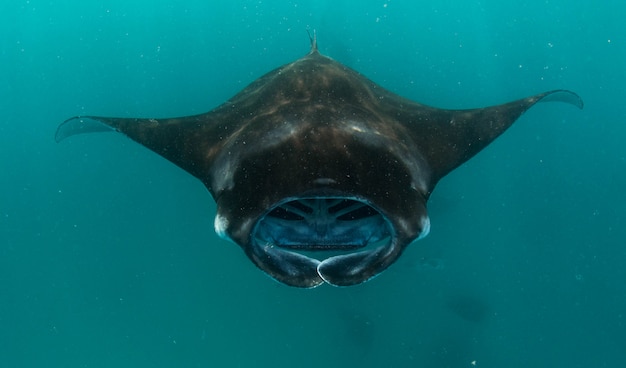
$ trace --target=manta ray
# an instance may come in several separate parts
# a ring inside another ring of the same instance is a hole
[[[217,204],[214,226],[218,235],[239,245],[254,264],[272,278],[290,286],[310,288],[326,283],[336,286],[357,285],[377,276],[395,262],[410,244],[426,236],[431,229],[426,204],[438,181],[494,141],[527,110],[538,102],[559,101],[583,108],[582,98],[569,90],[554,90],[492,107],[459,110],[441,109],[421,104],[392,93],[350,68],[320,53],[312,36],[310,52],[300,59],[279,67],[257,79],[229,100],[207,113],[175,118],[144,118],[75,116],[60,124],[55,137],[57,142],[75,134],[108,131],[120,132],[165,158],[197,178],[205,185]]]

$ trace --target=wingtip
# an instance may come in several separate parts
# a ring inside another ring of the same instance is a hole
[[[103,132],[114,131],[115,129],[94,117],[88,116],[75,116],[65,120],[59,125],[55,133],[55,141],[58,143],[73,135],[88,133]]]
[[[75,116],[65,120],[60,124],[57,127],[54,138],[56,143],[59,143],[71,135],[69,132],[67,125],[72,121],[81,118],[81,116]]]
[[[538,102],[562,102],[570,104],[582,110],[584,107],[584,102],[580,96],[574,92],[567,90],[553,90],[540,95]]]

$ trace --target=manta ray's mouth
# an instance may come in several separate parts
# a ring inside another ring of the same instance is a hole
[[[400,250],[395,239],[395,231],[389,219],[380,211],[363,199],[347,197],[304,197],[287,199],[269,209],[257,223],[252,235],[252,252],[257,265],[279,281],[295,286],[313,287],[325,282],[339,286],[352,285],[366,281],[386,268],[393,260],[386,260],[393,254],[399,255]]]
[[[272,208],[260,221],[256,229],[255,237],[262,242],[270,243],[281,248],[307,250],[311,251],[346,250],[366,247],[369,244],[390,236],[391,230],[384,216],[378,211],[366,203],[354,199],[329,197],[316,197],[312,198],[301,198],[287,201]]]

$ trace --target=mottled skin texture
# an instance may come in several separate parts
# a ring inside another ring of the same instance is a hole
[[[377,85],[351,69],[319,53],[314,43],[310,53],[259,78],[227,102],[206,114],[168,119],[141,119],[94,117],[75,117],[60,125],[56,140],[85,131],[99,131],[83,124],[89,120],[102,123],[119,131],[171,161],[202,181],[216,200],[225,235],[241,246],[252,261],[274,278],[291,286],[312,287],[325,281],[337,285],[351,285],[365,281],[383,271],[399,257],[403,250],[425,230],[426,202],[437,181],[487,146],[529,108],[542,99],[567,102],[582,108],[582,100],[572,92],[560,90],[547,92],[494,107],[466,110],[444,110],[423,105],[398,96]],[[274,206],[285,199],[308,196],[357,198],[369,204],[385,217],[393,230],[389,247],[322,266],[285,254],[264,253],[259,247],[255,248],[253,232],[258,220]]]

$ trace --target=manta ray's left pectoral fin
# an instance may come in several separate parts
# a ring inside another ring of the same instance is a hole
[[[512,125],[521,115],[538,102],[562,102],[570,104],[583,109],[583,100],[576,93],[566,90],[553,90],[500,105],[483,108],[463,110],[440,110],[437,115],[438,119],[410,127],[414,132],[414,136],[433,171],[433,182],[435,183],[448,173],[468,160],[492,142]]]

